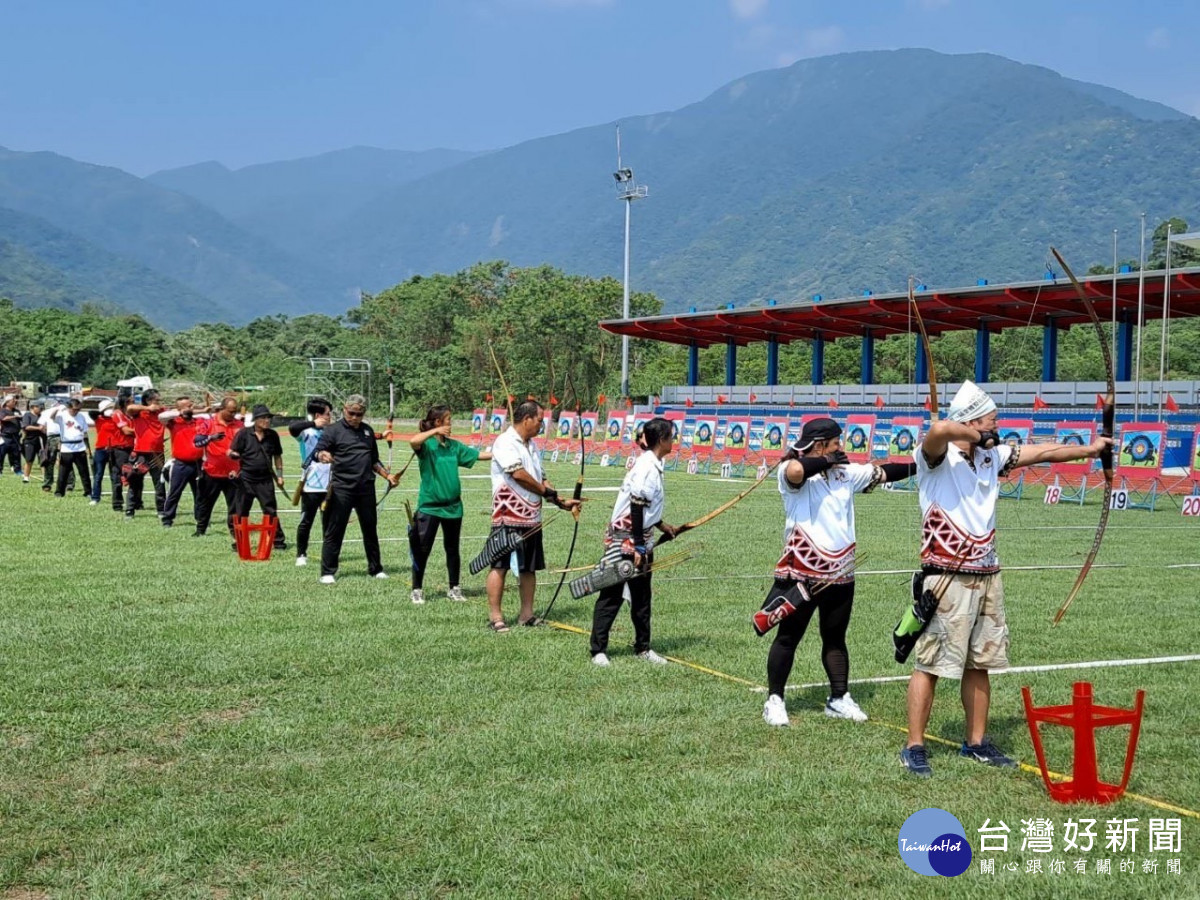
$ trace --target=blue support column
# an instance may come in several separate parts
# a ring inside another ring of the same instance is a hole
[[[1123,312],[1119,319],[1117,339],[1116,377],[1118,381],[1132,381],[1132,374],[1134,339],[1134,324],[1128,312]]]
[[[869,328],[864,331],[861,348],[861,384],[874,384],[874,350],[875,346],[873,332]]]
[[[1054,326],[1052,322],[1048,322],[1043,328],[1042,382],[1052,382],[1057,380],[1058,336],[1058,331]]]
[[[929,379],[927,356],[922,338],[918,335],[915,344],[915,380],[917,384],[927,383]]]
[[[990,374],[990,332],[982,322],[976,334],[975,380],[977,384],[983,384],[988,382]]]
[[[770,387],[778,384],[778,370],[779,344],[777,339],[772,338],[767,341],[767,372],[766,370],[767,383]]]
[[[816,334],[812,342],[812,364],[811,383],[814,385],[820,385],[824,383],[824,358],[825,340],[822,334]]]
[[[699,385],[699,360],[698,355],[699,347],[695,342],[691,342],[688,348],[687,381],[688,386],[695,387]]]
[[[726,347],[726,385],[731,386],[736,385],[737,345],[733,339],[728,339]]]

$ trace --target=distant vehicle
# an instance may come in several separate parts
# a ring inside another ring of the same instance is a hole
[[[46,396],[49,401],[56,402],[65,402],[73,397],[80,397],[82,393],[82,384],[75,382],[60,381],[49,384],[46,389]]]

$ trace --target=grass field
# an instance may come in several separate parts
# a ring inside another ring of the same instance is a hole
[[[900,680],[851,687],[872,721],[858,725],[821,716],[823,686],[790,690],[791,728],[770,730],[760,719],[768,642],[753,635],[748,618],[762,600],[780,547],[782,512],[771,484],[675,546],[695,548],[696,558],[655,578],[654,647],[705,669],[648,666],[631,657],[628,616],[618,620],[609,670],[589,666],[585,636],[551,627],[488,633],[480,579],[465,579],[470,605],[444,602],[445,572],[435,548],[424,608],[409,604],[402,499],[416,490],[413,468],[381,516],[388,581],[369,580],[353,524],[336,586],[317,585],[318,567],[294,568],[290,551],[266,564],[238,563],[220,533],[192,540],[186,513],[166,532],[151,514],[129,523],[74,494],[59,501],[9,475],[0,478],[0,531],[4,542],[0,651],[0,897],[830,897],[835,896],[1200,897],[1200,820],[1131,798],[1109,807],[1062,807],[1050,801],[1036,773],[990,770],[958,759],[954,748],[931,742],[933,780],[911,779],[899,767],[905,684]],[[1113,511],[1097,568],[1062,626],[1048,626],[1077,572],[1091,544],[1099,507],[1043,506],[1039,493],[1000,505],[1000,537],[1015,667],[1200,653],[1195,569],[1164,567],[1200,562],[1200,523],[1169,505],[1157,513]],[[1019,694],[1027,683],[1039,704],[1066,703],[1076,678],[1094,681],[1099,703],[1130,707],[1137,687],[1148,693],[1131,792],[1187,810],[1200,810],[1200,661],[996,676],[990,731],[1001,746],[1028,762],[1034,759]],[[850,635],[853,680],[906,674],[891,658],[889,632],[905,603],[907,575],[869,572],[912,568],[918,539],[916,495],[880,492],[858,500],[859,542],[866,553]],[[909,814],[930,806],[948,809],[964,824],[977,859],[961,878],[933,880],[910,872],[897,853],[898,830]],[[668,521],[682,522],[714,507],[745,485],[668,472]],[[594,562],[620,470],[587,467],[590,493],[573,565]],[[474,556],[487,530],[488,481],[465,479],[464,557]],[[954,683],[942,683],[931,722],[931,736],[958,744],[962,718]],[[1182,818],[1181,851],[1148,852],[1150,818]],[[1097,848],[1060,853],[1067,818],[1097,818]],[[815,624],[798,655],[793,685],[823,682]],[[1053,821],[1054,853],[1022,852],[1021,819]],[[1105,821],[1139,819],[1135,852],[1105,850]],[[977,831],[987,818],[1011,828],[1008,853],[980,853]],[[586,630],[592,607],[562,592],[552,618]],[[564,517],[547,529],[547,555],[553,567],[564,561],[572,527]],[[1105,735],[1099,759],[1111,778],[1123,754],[1123,735]],[[1050,741],[1051,768],[1068,767],[1069,744]],[[548,467],[561,488],[575,481],[575,466]],[[980,874],[979,858],[995,858],[995,875]]]

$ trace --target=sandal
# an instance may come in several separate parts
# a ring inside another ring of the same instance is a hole
[[[496,633],[508,633],[510,630],[506,623],[502,620],[500,621],[489,621],[487,626],[489,630],[491,630]]]
[[[524,621],[518,620],[517,624],[520,626],[529,627],[537,627],[545,624],[545,620],[535,615]]]

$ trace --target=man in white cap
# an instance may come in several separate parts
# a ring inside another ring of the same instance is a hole
[[[903,651],[897,640],[898,659],[914,650],[916,659],[907,694],[908,741],[899,758],[910,774],[928,778],[932,773],[923,739],[939,677],[961,679],[961,698],[965,715],[965,736],[958,755],[991,766],[1014,767],[1016,762],[1001,752],[986,736],[990,696],[989,671],[1007,669],[1009,639],[995,535],[995,514],[1001,479],[1017,467],[1098,457],[1113,441],[1100,436],[1089,446],[1050,444],[1012,446],[999,440],[995,401],[971,381],[965,382],[951,402],[947,419],[934,422],[920,445],[914,449],[920,505],[923,517],[921,553],[923,588],[941,599],[923,632],[913,633]]]

